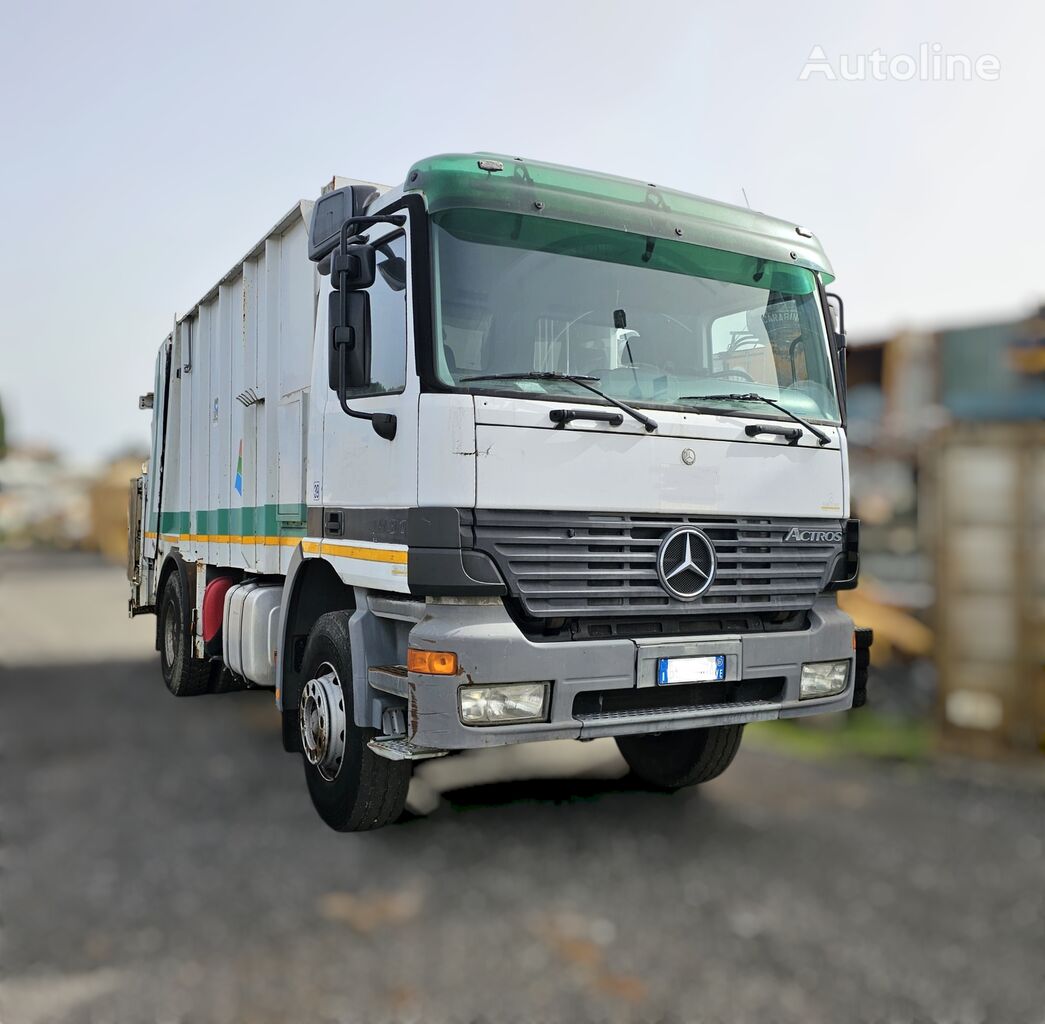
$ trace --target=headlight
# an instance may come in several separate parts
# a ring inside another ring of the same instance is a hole
[[[493,725],[540,721],[545,720],[548,689],[547,682],[528,682],[487,686],[467,686],[459,688],[459,705],[461,721],[467,725]]]
[[[835,661],[803,664],[800,686],[800,699],[809,699],[829,696],[838,694],[845,690],[848,681],[850,660]]]

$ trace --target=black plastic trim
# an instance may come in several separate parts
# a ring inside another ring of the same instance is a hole
[[[407,543],[407,508],[347,508],[335,506],[314,506],[307,509],[307,532],[311,536],[343,540],[360,540],[373,543]],[[340,517],[340,531],[333,527]]]
[[[412,550],[415,546],[419,548],[460,548],[464,546],[471,547],[471,527],[474,520],[472,509],[463,510],[455,507],[418,507],[407,510],[407,542]]]
[[[572,641],[597,642],[626,639],[658,640],[668,642],[683,638],[727,635],[758,636],[772,634],[792,634],[808,631],[810,627],[809,611],[794,611],[779,621],[763,613],[685,616],[674,615],[647,619],[609,616],[591,620],[574,617],[566,619],[544,620],[526,617],[513,599],[505,600],[506,611],[528,640],[536,643]]]
[[[317,507],[308,508],[308,533],[313,536],[380,543],[407,544],[409,549],[408,584],[411,593],[418,596],[500,596],[508,593],[508,589],[493,560],[486,554],[473,549],[474,510],[451,507],[371,508]],[[330,524],[340,522],[340,532],[333,531]]]
[[[482,552],[457,548],[411,548],[408,563],[408,585],[411,594],[422,596],[501,596],[507,593],[507,588],[490,557]]]
[[[867,690],[870,662],[870,649],[873,643],[873,631],[869,628],[857,627],[854,632],[855,658],[853,708],[863,707],[867,702]]]
[[[859,545],[860,519],[850,518],[845,522],[845,531],[844,548],[832,567],[830,579],[825,589],[828,592],[853,589],[858,585],[860,566]]]
[[[307,529],[310,536],[344,540],[358,540],[374,543],[406,544],[411,547],[452,548],[471,547],[471,527],[474,521],[473,510],[453,507],[409,507],[356,508],[333,506],[314,506],[307,509]]]

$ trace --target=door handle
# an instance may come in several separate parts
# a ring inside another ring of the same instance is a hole
[[[342,537],[344,530],[344,513],[340,510],[326,510],[324,514],[324,536],[331,537]]]

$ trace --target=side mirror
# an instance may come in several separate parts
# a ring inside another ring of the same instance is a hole
[[[372,185],[356,184],[333,190],[321,196],[314,205],[309,233],[309,259],[317,263],[335,250],[340,242],[342,225],[348,220],[362,215],[366,207],[379,193]]]
[[[828,311],[833,334],[836,340],[836,346],[842,350],[845,346],[845,309],[841,296],[836,293],[826,293]]]
[[[348,390],[370,385],[371,349],[370,297],[366,291],[338,291],[330,292],[329,303],[328,386],[337,393],[343,406]]]
[[[377,214],[370,217],[357,213],[342,218],[335,238],[331,229],[346,212],[348,196],[332,193],[315,206],[310,242],[309,258],[318,263],[321,274],[328,266],[332,281],[328,307],[328,386],[336,392],[342,411],[351,417],[369,420],[375,432],[387,441],[395,440],[398,418],[392,413],[358,411],[348,405],[348,391],[371,385],[371,325],[369,288],[376,280],[376,255],[374,247],[358,236],[358,229],[381,223],[404,225],[407,217],[400,214]]]
[[[844,304],[841,296],[835,293],[826,293],[833,337],[838,359],[843,393],[847,387],[846,366],[846,350],[845,313]]]

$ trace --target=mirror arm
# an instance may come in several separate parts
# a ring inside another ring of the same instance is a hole
[[[372,216],[360,216],[347,218],[342,225],[341,230],[339,247],[342,255],[347,255],[347,247],[349,239],[349,227],[355,227],[365,228],[380,223],[386,223],[401,227],[406,224],[406,215],[374,215]]]
[[[366,413],[350,408],[347,403],[347,367],[346,350],[348,346],[348,342],[338,342],[338,383],[337,396],[341,407],[344,413],[354,418],[369,420],[376,433],[383,438],[390,441],[395,439],[397,427],[397,418],[394,414],[382,413]]]

